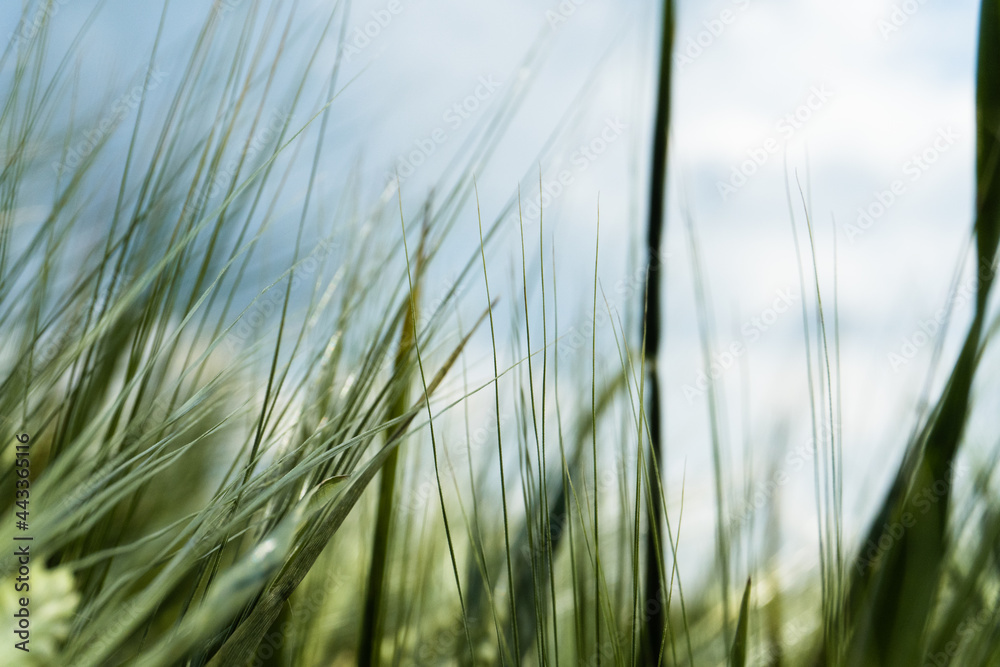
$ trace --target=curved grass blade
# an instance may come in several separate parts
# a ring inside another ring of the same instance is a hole
[[[730,654],[730,667],[745,667],[747,663],[747,642],[749,615],[749,608],[751,589],[751,578],[748,578],[742,599],[737,627]]]

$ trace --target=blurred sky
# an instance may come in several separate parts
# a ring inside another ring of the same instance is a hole
[[[666,386],[669,496],[675,502],[686,474],[687,507],[695,520],[713,517],[705,398],[691,402],[684,395],[705,363],[698,342],[685,213],[696,230],[713,309],[717,351],[741,342],[747,351],[722,377],[725,428],[734,466],[746,441],[752,445],[759,475],[770,447],[798,448],[808,441],[808,404],[798,269],[786,201],[783,159],[809,192],[821,286],[832,304],[834,240],[836,236],[848,528],[855,531],[891,475],[913,423],[913,412],[941,333],[917,334],[949,300],[949,286],[969,238],[974,190],[974,69],[978,3],[968,0],[794,0],[706,0],[678,3],[668,231]],[[515,85],[529,49],[541,40],[546,53],[532,79],[530,93],[479,180],[484,217],[493,217],[520,184],[524,192],[537,193],[537,150],[575,104],[581,114],[540,167],[546,185],[568,171],[570,181],[546,209],[545,224],[557,252],[563,330],[588,312],[599,193],[601,199],[600,277],[612,305],[639,298],[628,287],[644,218],[658,27],[658,3],[615,0],[460,2],[456,0],[369,0],[352,4],[347,41],[355,47],[340,79],[352,82],[331,109],[331,143],[338,149],[324,166],[324,186],[334,191],[359,154],[374,198],[391,170],[437,131],[446,138],[403,185],[404,197],[416,207],[448,160],[509,86]],[[159,19],[160,3],[108,2],[82,47],[81,72],[95,97],[114,94],[141,68]],[[181,74],[183,62],[169,62],[170,53],[181,53],[207,12],[205,2],[171,1],[162,68]],[[812,545],[810,468],[780,492],[802,500],[800,513],[787,523],[791,548]],[[62,0],[52,20],[60,35],[68,37],[95,7],[93,0]],[[972,309],[958,301],[943,360],[948,362]],[[303,16],[320,19],[330,2],[299,2]],[[14,31],[14,2],[0,10],[4,35]],[[801,245],[808,251],[798,192],[793,193]],[[453,107],[479,92],[476,108],[461,115]],[[794,306],[768,323],[781,294]],[[230,0],[234,22],[253,2]],[[474,242],[477,232],[471,216],[458,232]],[[996,396],[983,395],[983,410],[996,412]],[[877,212],[861,229],[858,209]],[[595,85],[581,101],[577,95],[592,77]],[[973,428],[974,445],[990,433]],[[612,346],[611,327],[598,332]],[[902,354],[905,363],[892,363],[890,353]],[[479,350],[486,370],[489,350]]]

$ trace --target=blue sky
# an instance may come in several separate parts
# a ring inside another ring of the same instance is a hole
[[[901,365],[890,360],[910,351],[904,347],[947,302],[951,278],[966,242],[972,214],[974,145],[974,74],[977,3],[809,2],[726,1],[679,3],[677,45],[688,60],[675,59],[669,234],[667,376],[669,475],[676,483],[687,473],[689,512],[711,514],[706,408],[686,401],[684,387],[693,384],[704,361],[696,337],[690,265],[679,202],[684,201],[697,229],[713,301],[719,350],[745,342],[750,394],[749,432],[741,436],[741,369],[723,375],[733,461],[738,461],[743,437],[766,444],[787,421],[789,449],[808,441],[808,407],[801,316],[794,308],[750,342],[738,331],[770,307],[780,291],[799,286],[785,195],[782,160],[810,186],[821,282],[828,300],[832,290],[833,232],[836,228],[848,516],[858,516],[877,499],[908,434],[912,411],[932,358],[936,334]],[[592,257],[597,193],[601,196],[602,281],[614,300],[612,285],[628,276],[629,245],[642,225],[656,40],[656,12],[648,4],[587,1],[555,25],[551,52],[523,113],[508,134],[496,163],[485,177],[485,199],[498,206],[576,92],[611,47],[585,118],[561,154],[571,159],[579,145],[597,137],[609,118],[627,124],[627,133],[575,178],[546,214],[562,255]],[[451,100],[465,94],[483,72],[509,77],[557,3],[431,4],[415,2],[390,25],[363,83],[371,120],[390,160],[412,141],[412,127],[433,127]],[[722,198],[719,187],[755,155],[762,162],[738,189]],[[815,530],[807,519],[788,524],[809,545]],[[809,479],[788,486],[811,507]],[[860,230],[859,210],[887,209]],[[580,287],[577,300],[588,300],[587,280],[565,280]],[[955,305],[956,334],[970,312]],[[561,166],[542,165],[545,180],[554,178]],[[640,215],[628,207],[638,191]],[[946,340],[945,360],[954,346],[954,335]]]
[[[689,402],[684,388],[694,386],[704,362],[698,343],[684,214],[690,215],[700,241],[717,330],[716,352],[742,343],[746,353],[721,377],[733,465],[738,465],[743,441],[776,444],[774,435],[787,423],[787,447],[793,448],[809,438],[798,270],[786,205],[783,160],[808,184],[823,297],[831,295],[836,237],[848,515],[857,516],[877,499],[909,432],[910,418],[940,334],[918,336],[948,301],[948,287],[967,240],[972,216],[974,149],[974,57],[978,2],[843,0],[716,0],[679,3],[671,154],[668,235],[666,389],[670,488],[686,474],[689,513],[711,515],[705,402]],[[601,280],[614,306],[632,293],[614,289],[635,273],[629,262],[643,224],[658,20],[655,4],[606,0],[472,3],[449,0],[370,0],[354,3],[347,36],[353,50],[341,80],[355,78],[331,110],[332,157],[323,167],[332,194],[359,153],[374,197],[388,172],[430,139],[435,151],[403,184],[404,194],[415,208],[445,163],[508,87],[516,84],[525,55],[541,36],[548,46],[530,93],[480,180],[484,213],[496,212],[519,185],[534,196],[539,165],[550,192],[566,177],[546,211],[546,226],[561,259],[560,296],[568,323],[585,313],[593,251],[599,194],[601,217]],[[140,72],[161,11],[157,4],[110,2],[83,45],[80,66],[96,114]],[[205,14],[205,2],[171,2],[162,67],[181,72],[180,54]],[[595,81],[576,125],[568,129],[548,164],[535,165],[536,153],[592,75]],[[93,0],[61,0],[52,25],[64,43],[95,5]],[[816,531],[807,517],[788,523],[792,548],[808,547]],[[788,485],[811,506],[810,474]],[[772,320],[769,310],[791,289],[793,306]],[[13,3],[0,14],[0,32],[14,31]],[[329,2],[304,3],[303,16],[319,16]],[[459,230],[462,241],[475,243],[474,219]],[[954,318],[961,326],[971,312],[956,302]],[[945,341],[945,362],[953,352],[958,326]],[[249,2],[232,0],[234,22]],[[866,229],[859,226],[859,209],[870,213]],[[610,326],[598,333],[613,345]],[[742,388],[750,412],[740,413]],[[478,350],[485,370],[489,351]]]

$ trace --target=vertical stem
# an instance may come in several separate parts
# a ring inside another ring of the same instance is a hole
[[[660,275],[662,266],[660,250],[663,237],[671,92],[671,57],[674,28],[674,4],[672,0],[664,0],[656,113],[655,118],[646,249],[647,253],[647,279],[644,296],[644,320],[643,357],[648,375],[648,407],[651,455],[648,463],[650,484],[649,533],[646,544],[645,603],[641,609],[659,609],[659,613],[646,619],[646,664],[657,664],[664,638],[667,610],[661,607],[665,600],[658,535],[662,524],[662,486],[657,471],[661,466],[663,452],[659,378],[657,365],[660,339],[661,317]]]
[[[388,567],[391,556],[400,446],[388,455],[381,474],[371,561],[364,605],[358,653],[359,667],[378,667],[381,663],[381,649],[384,628],[385,600],[388,594]],[[388,415],[389,420],[400,418],[406,414],[410,399],[410,384],[412,380],[414,355],[417,343],[416,311],[425,263],[425,245],[431,217],[431,202],[428,198],[424,211],[424,225],[417,253],[415,284],[410,288],[409,303],[402,305],[406,312],[402,325],[399,344],[394,364],[394,387]]]

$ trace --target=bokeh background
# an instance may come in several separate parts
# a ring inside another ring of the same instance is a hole
[[[810,445],[806,348],[800,304],[816,297],[801,291],[786,186],[798,223],[809,287],[812,283],[802,199],[808,199],[819,278],[830,322],[836,286],[847,532],[856,536],[894,472],[928,383],[937,388],[936,347],[946,368],[972,308],[960,296],[971,272],[959,268],[968,251],[974,198],[974,75],[977,4],[971,1],[711,0],[679,3],[669,178],[664,364],[668,499],[675,508],[684,488],[687,553],[693,568],[711,548],[713,505],[708,407],[698,374],[709,366],[699,340],[687,220],[696,233],[714,323],[713,354],[743,343],[745,353],[730,361],[717,356],[723,442],[733,470],[756,464],[755,479],[766,478],[765,462]],[[547,268],[554,249],[562,330],[585,327],[591,314],[593,259],[600,212],[599,277],[610,309],[621,312],[635,343],[639,335],[635,312],[642,272],[639,240],[644,230],[659,21],[657,3],[607,0],[471,3],[448,0],[352,1],[337,85],[317,179],[319,196],[337,201],[349,187],[362,203],[394,195],[392,174],[398,174],[406,216],[416,216],[425,198],[512,86],[524,86],[524,97],[489,162],[476,169],[484,218],[495,216],[520,187],[528,237],[538,236],[539,177],[546,191],[543,222]],[[184,71],[186,54],[210,9],[207,2],[176,0],[167,4],[62,0],[51,15],[52,40],[68,43],[93,20],[70,64],[83,82],[66,117],[99,119],[144,76],[163,11],[166,17],[154,68],[163,78],[147,91],[152,118]],[[816,529],[811,466],[803,466],[779,490],[786,510],[781,555],[791,564],[814,566]],[[324,25],[330,2],[286,2],[299,16],[286,48],[293,53]],[[271,281],[288,258],[289,228],[278,224],[257,278]],[[497,259],[499,284],[521,257],[517,218],[511,216]],[[475,205],[470,203],[452,241],[463,260],[478,243]],[[129,117],[115,130],[102,160],[110,174],[120,164],[133,126]],[[328,50],[305,97],[313,110],[321,105],[336,52]],[[28,29],[19,23],[20,2],[0,9],[0,33],[14,41]],[[469,372],[488,377],[493,365],[488,337],[472,347]],[[236,32],[252,0],[229,0],[220,20]],[[16,218],[29,222],[43,217],[51,191],[38,191],[39,205],[19,208]],[[972,454],[993,435],[973,421],[969,437]],[[445,291],[455,277],[439,265],[430,282]],[[598,339],[613,347],[611,319],[600,315]],[[932,325],[951,304],[951,328]],[[78,121],[73,136],[85,137],[89,121]],[[538,263],[538,243],[529,243],[529,259]],[[581,394],[590,387],[568,385],[560,391]],[[88,220],[98,237],[106,220]],[[502,344],[498,352],[510,363],[514,353]],[[981,392],[979,401],[996,403],[997,396]],[[513,278],[499,290],[518,290]]]

